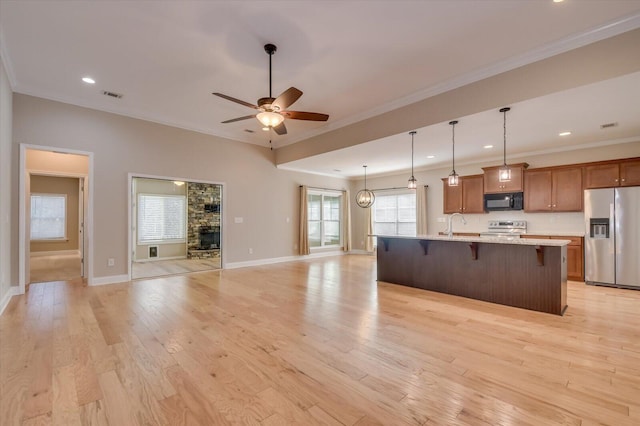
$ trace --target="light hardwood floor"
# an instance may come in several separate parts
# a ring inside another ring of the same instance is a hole
[[[367,256],[342,256],[239,269],[206,272],[97,287],[84,287],[61,282],[32,285],[27,295],[14,297],[0,319],[0,425],[221,425],[225,424],[436,425],[640,425],[640,292],[569,283],[568,310],[563,317],[512,308],[375,281],[375,259]]]
[[[81,257],[79,253],[77,254],[59,254],[44,256],[30,256],[30,282],[35,283],[65,280],[75,280],[81,278]]]

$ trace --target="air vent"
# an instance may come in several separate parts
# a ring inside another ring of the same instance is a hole
[[[600,128],[603,129],[614,127],[617,127],[618,125],[618,123],[616,122],[610,122],[612,123],[608,123],[600,125]]]
[[[106,96],[112,97],[117,99],[121,99],[123,96],[124,95],[120,94],[114,92],[106,91],[102,91],[102,94]]]

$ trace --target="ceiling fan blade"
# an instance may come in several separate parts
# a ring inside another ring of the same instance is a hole
[[[228,100],[237,103],[254,109],[258,109],[258,107],[257,106],[241,100],[234,98],[230,96],[219,93],[212,93],[212,94]]]
[[[278,96],[275,100],[271,106],[276,107],[281,111],[287,108],[295,102],[302,96],[303,92],[298,89],[294,87],[291,87]]]
[[[286,117],[292,119],[314,121],[327,121],[330,115],[319,113],[310,112],[294,111],[281,111],[281,114]]]
[[[287,134],[287,130],[285,125],[283,121],[282,123],[281,123],[277,126],[273,128],[275,132],[279,135],[283,135]]]
[[[235,122],[253,118],[257,117],[255,113],[254,115],[250,115],[227,120],[220,123],[224,123],[223,124]]]

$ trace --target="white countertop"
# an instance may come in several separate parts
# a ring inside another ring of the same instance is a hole
[[[377,235],[378,237],[385,238],[405,239],[428,240],[467,242],[492,243],[518,245],[528,245],[535,246],[539,245],[544,246],[563,246],[567,245],[572,241],[568,240],[542,239],[520,238],[513,238],[513,239],[493,237],[456,236],[450,237],[442,235],[429,235],[407,236],[393,236]]]

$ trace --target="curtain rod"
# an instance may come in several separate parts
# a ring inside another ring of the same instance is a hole
[[[395,187],[385,188],[371,189],[371,191],[376,191],[393,190],[403,190],[401,189],[409,190],[406,186],[404,187]],[[423,185],[423,187],[428,188],[428,185]]]
[[[340,189],[324,188],[308,186],[306,187],[310,189],[321,190],[325,190],[329,191],[342,192],[347,190],[345,189]],[[306,185],[304,185],[299,185],[299,187],[302,187]]]

